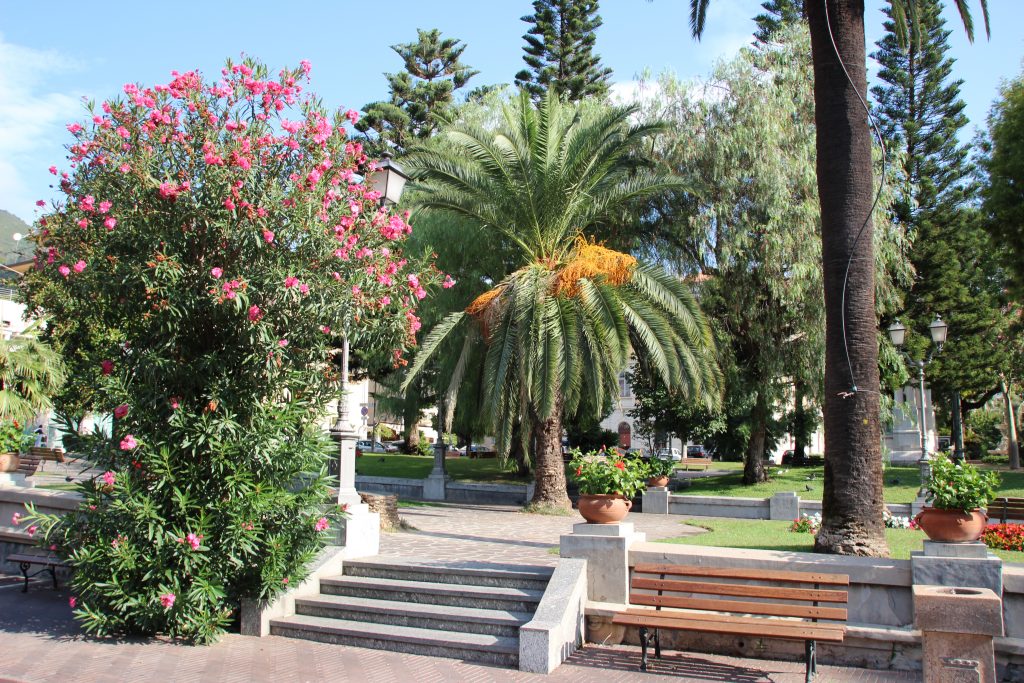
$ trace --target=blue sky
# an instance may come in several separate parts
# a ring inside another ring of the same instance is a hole
[[[217,74],[225,58],[245,52],[276,68],[308,59],[313,63],[313,88],[330,107],[356,108],[387,95],[383,71],[398,71],[402,64],[388,46],[414,40],[417,28],[436,28],[467,43],[464,61],[481,72],[470,85],[509,82],[523,65],[521,47],[526,25],[518,19],[533,10],[530,0],[456,0],[369,2],[310,0],[302,3],[221,1],[160,3],[0,0],[0,207],[31,221],[36,198],[50,199],[48,165],[64,166],[65,123],[82,117],[81,98],[104,99],[118,94],[124,82],[165,83],[170,71],[198,68],[211,77]],[[597,49],[622,89],[641,72],[671,70],[685,79],[707,74],[716,59],[728,57],[749,41],[761,0],[712,0],[704,40],[698,44],[688,36],[688,0],[605,0],[600,4],[604,25],[598,32]],[[974,46],[968,44],[955,14],[947,9],[956,77],[965,80],[962,93],[972,125],[981,125],[1001,80],[1020,74],[1024,49],[1024,4],[1016,0],[989,0],[993,29],[992,41],[986,41],[981,31]],[[866,0],[869,52],[881,33],[881,0]]]

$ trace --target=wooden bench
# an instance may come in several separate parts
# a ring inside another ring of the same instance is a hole
[[[54,590],[58,588],[56,573],[57,568],[69,568],[61,560],[51,553],[46,555],[27,553],[12,553],[5,558],[7,562],[18,564],[24,578],[23,593],[27,592],[30,578],[47,571],[52,579]],[[40,569],[30,574],[29,570],[34,566],[40,566]]]
[[[38,470],[41,460],[37,457],[26,454],[19,454],[19,463],[17,472],[27,477],[31,477]]]
[[[698,466],[703,465],[705,472],[708,468],[712,461],[710,457],[684,457],[678,462],[684,469],[688,469],[689,465]]]
[[[1024,522],[1024,498],[1001,497],[993,500],[988,505],[987,512],[990,518],[998,516],[1000,523],[1005,524],[1010,520],[1015,520]]]
[[[653,639],[656,659],[661,657],[660,630],[675,630],[805,641],[806,680],[810,681],[816,672],[816,641],[842,642],[844,638],[849,579],[848,575],[737,568],[724,568],[642,563],[633,568],[628,608],[614,616],[612,624],[639,627],[641,650],[641,671],[646,671],[648,663],[647,649]]]
[[[58,463],[65,463],[65,457],[63,449],[59,448],[32,447],[29,451],[29,455],[39,460],[41,470],[45,461],[52,461]]]

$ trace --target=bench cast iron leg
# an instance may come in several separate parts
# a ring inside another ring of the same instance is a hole
[[[641,627],[639,630],[639,635],[641,647],[641,665],[640,670],[646,672],[648,663],[647,654],[647,649],[649,634],[647,627]]]
[[[805,643],[805,648],[806,668],[805,679],[806,683],[810,683],[816,673],[816,644],[814,640],[807,640]]]
[[[660,633],[660,629],[655,629],[654,633],[655,649],[655,655],[657,659],[661,659]]]
[[[24,578],[24,583],[22,592],[27,593],[29,583],[29,579],[28,570],[31,566],[31,564],[26,562],[20,562],[19,566]]]
[[[55,571],[55,567],[50,566],[48,570],[51,575],[52,580],[53,584],[53,589],[56,590],[58,589],[58,583]]]

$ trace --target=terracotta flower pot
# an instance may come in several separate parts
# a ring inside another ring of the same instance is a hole
[[[968,514],[960,510],[947,510],[928,507],[922,510],[916,519],[921,528],[931,540],[943,542],[967,542],[979,540],[985,530],[988,518],[986,514],[979,510],[975,510]]]
[[[620,521],[627,515],[632,506],[632,502],[619,494],[584,494],[579,497],[578,508],[580,513],[587,522],[598,524],[608,524]]]
[[[646,483],[648,487],[667,487],[669,483],[669,478],[666,474],[662,476],[654,477],[649,478]]]
[[[0,453],[0,472],[13,472],[17,471],[20,463],[20,459],[17,453]]]

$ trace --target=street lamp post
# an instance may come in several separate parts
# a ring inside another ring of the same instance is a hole
[[[368,524],[360,525],[354,518],[369,512],[355,489],[355,462],[357,434],[349,416],[348,405],[349,343],[346,329],[343,325],[341,358],[342,362],[340,388],[335,422],[330,431],[331,437],[338,442],[339,456],[338,504],[347,506],[350,517],[343,532],[347,537],[341,539],[342,544],[356,553],[375,554],[379,541],[379,520],[376,529],[375,541],[361,549],[356,547],[361,541],[353,536],[365,536],[373,531],[373,520]],[[371,187],[380,193],[380,207],[398,202],[405,184],[409,177],[400,166],[386,156],[368,177]],[[361,534],[355,530],[363,526],[368,534]]]
[[[929,353],[926,359],[913,360],[902,348],[905,341],[906,327],[897,320],[888,329],[889,337],[893,344],[910,365],[917,367],[919,384],[919,412],[920,446],[921,453],[918,463],[920,471],[921,487],[918,495],[923,495],[927,482],[930,477],[930,460],[927,448],[927,419],[925,405],[925,366],[932,361],[934,353],[941,351],[946,339],[948,327],[946,323],[941,320],[941,316],[937,316],[929,326],[930,337],[935,346],[935,350]]]

